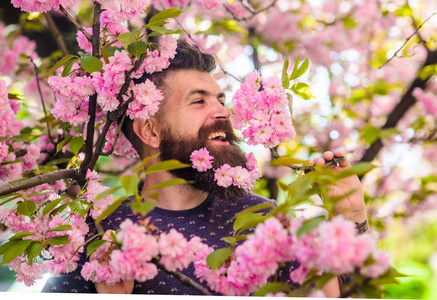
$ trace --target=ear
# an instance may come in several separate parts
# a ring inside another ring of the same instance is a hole
[[[133,129],[137,136],[142,140],[144,144],[156,149],[159,147],[160,141],[160,128],[159,123],[156,118],[151,117],[147,121],[136,119],[133,122]]]

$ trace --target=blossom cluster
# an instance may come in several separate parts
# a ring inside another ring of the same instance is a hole
[[[243,137],[247,139],[249,145],[256,145],[260,144],[270,148],[277,146],[279,143],[288,141],[295,136],[295,129],[294,129],[288,107],[289,102],[285,91],[282,85],[280,78],[274,76],[266,78],[262,78],[258,71],[254,71],[246,77],[244,82],[236,92],[233,97],[233,109],[235,114],[232,116],[233,124],[236,129],[242,130]]]
[[[41,13],[46,12],[52,10],[59,10],[59,7],[62,6],[65,8],[69,8],[75,4],[76,0],[11,0],[11,2],[16,8],[20,8],[24,11],[29,12],[37,12]]]
[[[109,206],[112,200],[112,193],[103,198],[96,201],[96,197],[100,194],[110,189],[109,187],[102,185],[100,181],[100,178],[96,171],[92,171],[88,170],[86,177],[88,180],[86,191],[83,195],[83,198],[88,202],[92,204],[92,209],[90,210],[90,214],[93,219],[97,219]]]
[[[214,180],[218,183],[216,184],[225,188],[234,185],[241,189],[248,191],[252,190],[254,188],[254,184],[261,176],[257,169],[257,162],[252,152],[247,155],[246,168],[239,166],[232,167],[228,164],[224,164],[216,169],[214,171]],[[205,147],[198,150],[194,150],[191,154],[190,158],[192,163],[192,167],[196,169],[200,172],[204,172],[209,169],[213,168],[212,162],[214,158],[210,155],[208,150]]]
[[[202,282],[206,281],[209,287],[223,295],[240,296],[250,295],[268,282],[268,278],[276,273],[280,264],[297,260],[301,265],[290,272],[290,280],[301,285],[309,271],[313,269],[322,272],[337,274],[351,273],[358,266],[362,275],[375,278],[384,274],[390,266],[389,257],[386,253],[377,250],[375,240],[369,234],[357,235],[353,222],[345,220],[342,216],[338,216],[329,221],[325,221],[315,229],[298,238],[297,231],[302,225],[301,221],[282,218],[270,217],[263,223],[258,224],[253,234],[248,235],[246,241],[235,248],[234,254],[219,268],[212,270],[206,263],[206,257],[214,250],[211,248],[205,249],[197,254],[194,264],[195,268],[195,274]],[[367,264],[370,256],[377,262]]]
[[[112,249],[110,243],[106,243],[95,252],[95,258],[84,265],[81,274],[86,280],[111,285],[121,280],[134,280],[142,282],[152,279],[158,275],[158,269],[156,265],[152,260],[157,259],[167,270],[172,272],[186,268],[195,259],[195,255],[200,249],[206,247],[201,242],[200,237],[194,237],[189,241],[180,233],[174,229],[159,235],[151,234],[146,227],[134,222],[127,218],[120,226],[116,236],[117,242],[122,243],[121,249]]]
[[[34,284],[36,279],[42,278],[44,273],[49,272],[57,275],[74,271],[77,267],[80,255],[84,251],[82,246],[85,241],[85,236],[88,232],[89,228],[84,219],[76,215],[72,214],[67,218],[61,217],[61,214],[51,215],[49,211],[45,214],[42,213],[44,207],[41,203],[37,205],[38,211],[32,219],[18,213],[15,208],[9,209],[3,206],[0,207],[0,221],[7,226],[12,233],[17,233],[24,232],[29,234],[23,237],[23,240],[32,240],[33,243],[48,245],[40,254],[46,258],[42,263],[35,261],[31,263],[26,259],[27,253],[26,252],[12,260],[9,264],[9,268],[17,273],[15,278],[19,282],[24,282],[26,286],[30,286]],[[64,243],[60,244],[52,240],[61,237],[68,237],[68,243]],[[71,225],[71,230],[55,230],[62,225]],[[52,201],[57,198],[55,193],[44,199]]]

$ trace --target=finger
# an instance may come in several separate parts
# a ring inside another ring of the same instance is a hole
[[[331,161],[333,159],[334,155],[335,154],[330,151],[326,151],[323,155],[323,156],[326,162],[327,161]]]
[[[340,163],[339,161],[339,166],[342,167],[350,167],[351,165],[346,156],[345,151],[339,149],[334,151],[334,155],[337,157],[343,156],[344,158]]]
[[[318,157],[314,159],[314,165],[317,166],[323,166],[325,164],[325,160],[321,158]]]

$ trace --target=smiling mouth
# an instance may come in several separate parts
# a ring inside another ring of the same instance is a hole
[[[220,132],[215,132],[211,133],[208,137],[208,140],[210,140],[226,142],[226,133],[222,131],[218,131]]]

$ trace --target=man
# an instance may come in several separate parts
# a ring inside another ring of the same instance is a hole
[[[230,122],[230,111],[224,105],[225,95],[210,73],[216,67],[213,56],[203,53],[185,42],[179,41],[176,56],[170,63],[170,67],[162,72],[145,75],[142,80],[151,79],[163,93],[164,99],[157,114],[146,121],[126,119],[122,130],[134,146],[142,159],[161,153],[151,164],[168,159],[176,159],[189,164],[192,151],[205,147],[214,158],[214,168],[226,163],[232,166],[246,166],[246,157],[236,143],[240,141],[235,137]],[[244,192],[236,187],[223,188],[215,184],[213,171],[199,172],[192,167],[168,172],[161,172],[146,176],[142,190],[142,194],[146,200],[154,202],[156,207],[148,216],[155,226],[164,232],[174,227],[188,239],[195,235],[200,236],[203,242],[216,249],[228,246],[221,238],[232,235],[232,223],[226,222],[241,210],[256,204],[274,201]],[[160,270],[157,277],[144,283],[124,282],[109,287],[102,284],[94,284],[84,281],[77,270],[74,274],[51,279],[42,291],[49,292],[75,292],[131,293],[182,294],[199,294],[196,290],[183,284],[172,276]],[[348,197],[342,204],[341,210],[350,219],[360,223],[367,219],[362,192]],[[136,219],[129,207],[123,206],[102,223],[105,230],[116,230],[121,222],[127,218]],[[159,190],[159,202],[147,196],[147,189],[156,184],[175,178],[184,178],[193,183],[171,186]],[[332,191],[338,195],[347,193],[351,189],[361,189],[358,178],[351,177],[344,180]],[[338,279],[334,279],[324,289],[327,296],[339,297]],[[339,156],[344,154],[328,152],[323,159],[314,160],[315,165],[323,165],[325,161],[331,160],[334,154]],[[193,274],[194,268],[192,265],[182,272],[195,280]],[[346,159],[335,168],[340,170],[350,166]],[[289,280],[288,273],[284,272],[279,277]]]

